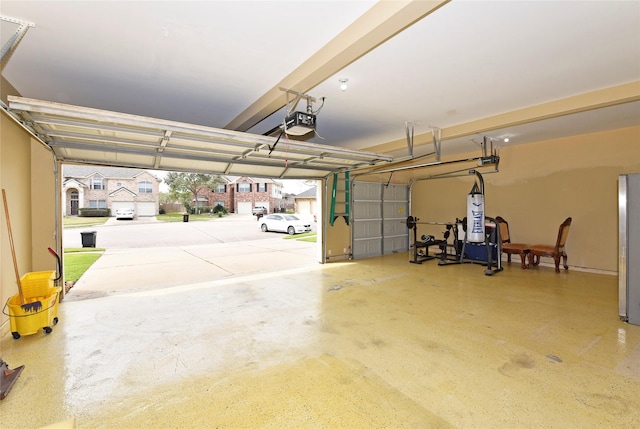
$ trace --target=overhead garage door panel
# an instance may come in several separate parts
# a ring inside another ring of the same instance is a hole
[[[409,188],[405,185],[390,184],[383,188],[383,216],[384,220],[383,229],[384,233],[383,252],[387,254],[399,251],[406,251],[409,247],[409,230],[406,225],[406,218],[409,206]]]
[[[334,172],[372,166],[392,161],[391,157],[379,154],[293,140],[276,145],[276,138],[272,137],[159,119],[13,96],[9,96],[9,112],[46,144],[53,149],[58,160],[62,162],[156,169],[279,178],[323,178]]]
[[[156,208],[156,203],[154,202],[139,202],[137,203],[137,207],[136,214],[139,216],[154,216],[158,214]]]
[[[237,208],[238,214],[252,214],[252,203],[250,202],[238,202],[237,204]]]
[[[378,256],[382,254],[383,248],[382,211],[381,198],[382,200],[382,191],[380,183],[362,182],[354,182],[352,189],[353,204],[351,209],[352,213],[353,225],[352,233],[353,237],[352,250],[354,259]]]
[[[155,168],[161,170],[171,171],[194,172],[202,171],[213,172],[224,170],[228,167],[228,163],[221,163],[202,161],[194,160],[186,158],[179,159],[177,158],[162,158]]]
[[[91,160],[93,164],[115,166],[144,165],[153,162],[153,156],[148,156],[134,155],[119,151],[118,147],[114,147],[107,150],[102,151],[83,149],[60,148],[56,146],[51,146],[56,152],[58,159],[80,159]]]
[[[359,220],[382,219],[382,208],[380,204],[380,200],[374,201],[361,201],[354,199],[354,201],[357,201],[352,210],[354,220]]]
[[[354,182],[353,187],[353,202],[351,211],[353,215],[353,255],[354,259],[376,256],[407,250],[409,245],[408,229],[406,225],[406,214],[408,210],[408,202],[409,191],[406,185],[384,185],[379,183],[363,182]]]
[[[310,200],[298,200],[296,204],[296,213],[301,214],[310,214],[312,213],[311,202]]]

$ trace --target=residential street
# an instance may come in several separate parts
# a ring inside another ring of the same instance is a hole
[[[76,228],[64,230],[64,247],[82,247],[81,231],[96,231],[96,246],[107,250],[90,268],[70,291],[66,299],[81,299],[94,298],[120,292],[147,290],[188,285],[246,275],[259,275],[280,270],[316,266],[318,262],[317,243],[289,239],[287,234],[261,232],[254,216],[232,215],[209,221],[164,223],[147,218],[131,221],[108,220],[107,224],[88,229]]]
[[[260,240],[286,236],[279,233],[263,233],[259,228],[259,224],[256,220],[255,216],[231,214],[221,218],[213,218],[209,221],[177,222],[157,222],[154,217],[140,217],[134,220],[116,220],[112,217],[106,224],[87,228],[69,228],[64,230],[63,243],[65,248],[82,247],[81,233],[85,231],[96,231],[96,247],[111,249],[118,248],[141,248],[226,243],[251,240]],[[309,215],[310,222],[314,231],[317,227]]]

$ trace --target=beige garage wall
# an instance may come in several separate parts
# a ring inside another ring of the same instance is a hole
[[[571,266],[613,272],[617,272],[617,238],[618,234],[617,187],[619,174],[640,172],[640,127],[630,128],[518,146],[501,148],[500,173],[484,175],[486,216],[502,216],[509,222],[513,241],[554,244],[560,223],[571,215],[573,221],[566,248]],[[424,221],[453,221],[466,215],[466,196],[473,186],[474,176],[461,178],[421,181],[413,184],[411,213]],[[429,233],[441,238],[443,228],[420,226],[418,234]]]
[[[6,190],[18,271],[20,276],[29,272],[56,269],[56,260],[48,251],[48,247],[55,248],[55,192],[53,158],[48,149],[36,141],[4,112],[0,114],[0,187]],[[13,295],[18,293],[17,284],[4,209],[1,209],[0,214],[0,299],[2,305]],[[2,313],[0,317],[0,327],[5,328],[8,324],[8,317]],[[8,86],[2,82],[2,96],[5,101]]]
[[[13,239],[15,245],[16,257],[20,274],[31,271],[32,263],[31,250],[31,194],[30,190],[31,182],[30,137],[16,126],[5,114],[0,114],[0,186],[6,191]],[[18,292],[4,208],[0,215],[2,219],[0,223],[1,251],[0,249],[1,273],[0,302],[5,303],[9,297]],[[2,315],[2,321],[6,321],[6,316]]]

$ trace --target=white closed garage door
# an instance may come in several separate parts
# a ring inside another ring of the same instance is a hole
[[[297,201],[296,212],[299,214],[311,214],[312,212],[311,200],[304,200],[300,199],[302,200]]]
[[[238,214],[252,214],[252,206],[251,202],[238,202],[237,211],[238,209]]]
[[[136,213],[137,215],[136,211],[135,202],[129,201],[113,201],[111,207],[111,216],[115,216],[116,210],[124,208],[129,208],[133,210],[135,215]]]
[[[157,215],[156,208],[156,204],[153,202],[139,202],[137,203],[137,207],[136,214],[139,216],[153,216]]]

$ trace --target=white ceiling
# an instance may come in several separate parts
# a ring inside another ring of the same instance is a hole
[[[431,127],[442,128],[443,156],[476,150],[483,136],[511,138],[511,145],[623,127],[640,125],[640,1],[434,1],[412,2],[339,1],[1,1],[0,15],[34,23],[2,69],[3,76],[25,97],[193,124],[261,134],[283,122],[284,86],[326,100],[318,116],[317,134],[309,143],[392,154],[398,158],[407,155],[404,121],[415,121],[416,147],[431,143]],[[3,46],[18,25],[0,20]],[[339,78],[348,78],[349,89],[343,92],[339,89]]]

